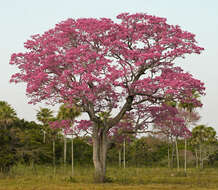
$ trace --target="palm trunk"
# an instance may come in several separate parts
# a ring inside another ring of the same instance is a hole
[[[55,138],[53,138],[53,164],[54,174],[55,176],[56,170],[56,166],[55,153]]]
[[[168,139],[168,168],[170,168],[170,149],[169,136]]]
[[[46,141],[46,133],[44,129],[43,131],[43,143],[47,142]]]
[[[56,164],[55,163],[55,139],[53,139],[53,166],[54,168]]]
[[[200,168],[203,169],[203,161],[202,148],[201,143],[200,145],[199,151],[200,161]]]
[[[197,169],[199,164],[198,163],[199,158],[198,160],[198,157],[197,148],[196,147],[195,152],[196,163],[196,167]]]
[[[186,174],[187,166],[187,140],[185,137],[185,144],[184,157],[184,170]]]
[[[126,166],[126,143],[124,138],[123,147],[123,167],[125,170]]]
[[[172,148],[172,152],[171,157],[172,157],[171,160],[171,168],[174,168],[174,164],[175,150],[175,142],[174,144],[172,137],[171,140],[172,146],[171,144]]]
[[[121,148],[119,151],[119,167],[121,167]]]
[[[67,144],[67,140],[65,135],[64,138],[64,167],[66,167],[66,158]]]
[[[95,182],[100,183],[105,182],[106,174],[106,157],[107,153],[108,143],[106,132],[101,132],[103,131],[98,132],[97,131],[93,132],[93,159],[95,171],[95,177],[94,175],[95,181]]]
[[[74,144],[73,146],[74,141],[73,143],[74,137],[72,134],[71,146],[72,156],[71,154],[72,160],[72,176],[74,176],[74,146],[73,148]]]
[[[180,168],[179,163],[179,153],[178,149],[177,138],[175,140],[176,151],[177,165],[177,170],[179,171]]]

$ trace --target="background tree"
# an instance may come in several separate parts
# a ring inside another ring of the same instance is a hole
[[[3,172],[9,172],[12,166],[16,164],[18,160],[17,152],[16,147],[17,149],[18,140],[16,136],[16,129],[15,131],[13,127],[12,129],[12,125],[17,119],[17,115],[15,111],[11,106],[10,104],[9,104],[5,101],[0,101],[0,171]]]
[[[7,127],[7,126],[14,122],[17,119],[17,115],[14,109],[12,108],[10,104],[9,104],[5,101],[0,101],[0,120],[1,128],[2,126],[5,130]]]
[[[64,104],[60,106],[57,117],[58,120],[65,120],[69,121],[68,124],[70,126],[65,127],[64,130],[64,166],[66,166],[66,162],[67,148],[67,141],[66,134],[68,135],[72,135],[71,142],[71,157],[72,163],[71,161],[72,169],[72,177],[74,174],[74,148],[73,144],[75,131],[73,129],[74,119],[81,114],[81,112],[79,108],[74,105],[73,106],[71,105]],[[64,127],[63,125],[62,127]]]
[[[82,19],[69,19],[56,25],[56,27],[41,35],[35,35],[25,43],[25,47],[28,51],[24,53],[12,54],[10,64],[16,65],[20,68],[20,72],[12,76],[11,82],[27,82],[27,94],[31,99],[31,103],[36,103],[45,100],[49,103],[56,103],[65,102],[69,104],[77,104],[82,110],[88,114],[89,118],[86,122],[86,126],[78,124],[77,126],[84,130],[90,129],[92,134],[93,148],[93,160],[95,168],[95,180],[101,182],[105,181],[106,171],[106,160],[108,148],[110,130],[117,125],[126,113],[131,114],[134,125],[132,126],[134,132],[141,130],[159,116],[159,112],[168,112],[170,108],[162,103],[168,100],[172,100],[180,102],[189,97],[193,89],[200,94],[204,94],[204,88],[203,83],[198,80],[193,78],[191,74],[185,72],[175,64],[174,60],[179,57],[185,57],[185,55],[195,53],[199,54],[204,49],[197,45],[194,35],[186,31],[181,30],[179,26],[170,25],[166,23],[166,19],[146,14],[132,14],[124,13],[117,16],[120,22],[116,23],[107,18],[97,19],[90,18]],[[189,100],[196,106],[201,106],[200,102],[193,97]],[[99,113],[107,113],[103,119],[99,117]],[[170,114],[174,115],[173,110]]]
[[[216,150],[210,155],[209,156],[208,161],[209,165],[213,167],[217,167],[218,165],[218,139],[216,145]]]
[[[39,108],[41,109],[37,112],[36,116],[37,120],[41,122],[43,124],[42,128],[43,132],[43,142],[46,143],[46,134],[49,130],[50,132],[49,123],[54,117],[53,115],[53,111],[47,108]]]
[[[164,103],[168,105],[167,106],[173,110],[170,111],[175,111],[175,114],[172,118],[172,115],[168,112],[159,113],[161,118],[165,117],[165,120],[156,120],[155,122],[154,129],[157,130],[157,133],[161,133],[165,135],[166,135],[168,143],[168,168],[170,164],[170,157],[169,152],[170,154],[169,147],[169,143],[171,139],[172,148],[172,152],[171,150],[172,155],[171,162],[172,162],[171,166],[173,167],[174,153],[176,153],[176,157],[177,169],[178,171],[180,168],[179,150],[178,145],[178,139],[182,137],[186,136],[191,133],[190,132],[186,127],[184,124],[184,122],[183,118],[179,115],[179,111],[176,106],[176,102],[172,101],[168,101]]]
[[[217,141],[216,136],[216,132],[213,127],[208,127],[204,125],[199,125],[192,129],[192,135],[191,142],[194,147],[195,147],[196,163],[196,167],[198,167],[198,159],[200,162],[200,166],[201,170],[203,168],[204,160],[208,160],[209,156],[215,152],[217,148],[213,148]]]
[[[17,148],[17,152],[20,159],[19,158],[20,163],[27,165],[31,165],[32,168],[35,172],[35,165],[38,164],[46,164],[51,163],[52,155],[52,151],[49,140],[45,145],[42,141],[42,135],[41,126],[38,124],[32,121],[30,122],[23,119],[19,119],[16,123],[13,124],[13,128],[17,128],[16,135],[16,136],[19,140],[19,145]]]
[[[193,107],[187,108],[181,106],[179,110],[179,113],[180,117],[184,119],[186,128],[189,130],[191,126],[191,125],[195,125],[198,120],[199,122],[200,117],[198,113],[198,112],[195,111]],[[184,170],[186,174],[187,162],[187,139],[191,138],[190,131],[186,131],[188,132],[183,136],[184,140],[184,145],[185,143],[184,149],[185,147],[184,152]]]
[[[186,128],[188,129],[192,126],[190,125],[195,125],[198,120],[199,122],[200,117],[198,113],[197,113],[195,109],[195,106],[192,102],[191,104],[188,97],[185,102],[180,102],[178,106],[179,108],[179,113],[180,117],[184,119]],[[190,131],[188,130],[186,131],[189,133],[185,134],[184,135],[185,148],[184,153],[184,170],[186,174],[187,162],[187,139],[190,138]],[[193,89],[192,96],[191,94],[190,98],[195,97],[197,99],[199,99],[200,95],[195,91]]]
[[[14,131],[12,130],[1,129],[0,132],[0,172],[6,173],[9,172],[12,167],[13,166],[17,163],[19,158],[17,152],[18,140],[15,135]]]
[[[58,135],[59,137],[60,129],[56,128],[52,128],[51,129],[52,123],[53,122],[57,121],[57,118],[52,118],[49,123],[49,127],[51,128],[50,131],[50,134],[52,138],[52,142],[53,146],[52,144],[53,150],[53,161],[54,173],[56,173],[56,139]]]
[[[49,136],[52,140],[52,147],[53,157],[53,161],[54,173],[56,172],[56,168],[55,157],[56,157],[55,152],[55,138],[58,132],[58,129],[51,129],[50,123],[55,120],[55,119],[53,115],[53,111],[47,108],[40,108],[40,110],[38,111],[36,116],[38,121],[39,121],[43,124],[42,128],[43,132],[43,143],[46,143],[46,133],[48,134],[47,136]]]

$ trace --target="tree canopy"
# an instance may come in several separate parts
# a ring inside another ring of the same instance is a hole
[[[204,87],[202,82],[192,77],[191,74],[184,72],[180,67],[176,66],[174,60],[179,57],[183,57],[187,54],[196,53],[200,53],[203,49],[197,45],[194,35],[186,31],[181,30],[179,26],[170,25],[166,23],[166,19],[144,14],[129,14],[125,13],[117,16],[121,23],[115,23],[111,20],[105,18],[99,19],[87,18],[74,20],[70,19],[57,24],[55,28],[48,31],[41,35],[35,35],[25,43],[26,53],[18,53],[12,55],[10,63],[19,66],[20,72],[12,76],[11,82],[27,82],[27,94],[32,98],[31,102],[34,103],[44,100],[56,102],[75,102],[76,99],[79,105],[89,114],[91,120],[95,122],[99,121],[98,114],[103,112],[112,113],[119,113],[110,119],[109,127],[116,125],[127,111],[130,111],[142,119],[147,118],[149,112],[151,115],[160,111],[159,104],[167,98],[184,102],[188,99],[195,104],[200,103],[194,98],[190,100],[189,98],[193,91],[203,94]]]

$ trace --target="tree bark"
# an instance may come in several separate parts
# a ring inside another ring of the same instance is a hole
[[[119,166],[121,169],[121,149],[119,149]]]
[[[202,148],[201,143],[200,145],[199,151],[200,161],[200,168],[203,169],[203,161]]]
[[[196,168],[198,168],[198,159],[199,161],[198,156],[197,149],[196,147],[195,152],[196,164]]]
[[[184,170],[186,174],[187,166],[187,140],[185,137],[185,144],[184,157]]]
[[[71,145],[71,149],[72,153],[71,151],[72,155],[71,153],[72,160],[72,164],[71,162],[72,166],[72,176],[74,176],[74,143],[73,145],[74,141],[74,136],[72,135]]]
[[[55,163],[55,139],[53,137],[53,166],[54,168],[56,164]]]
[[[46,141],[46,133],[44,129],[43,131],[43,143],[47,142]]]
[[[171,168],[174,168],[174,162],[175,148],[175,142],[174,144],[173,139],[171,139],[172,145],[172,151],[171,158],[172,156],[171,163]]]
[[[202,170],[204,167],[204,159],[202,159],[201,168]]]
[[[179,153],[178,149],[177,138],[175,140],[176,151],[177,165],[177,170],[179,171],[180,168],[179,163]]]
[[[106,160],[108,145],[108,141],[106,132],[102,130],[99,131],[99,130],[94,129],[93,135],[92,140],[93,138],[93,159],[95,171],[95,177],[94,175],[95,182],[100,183],[101,183],[105,182],[106,176]]]
[[[55,136],[53,139],[53,171],[55,176],[56,172],[56,164],[55,155],[56,157],[55,152]]]
[[[170,168],[170,147],[169,136],[168,138],[168,143],[167,141],[168,145],[168,168]]]
[[[126,143],[124,138],[123,145],[123,167],[125,170],[126,166]]]
[[[67,144],[67,140],[65,135],[64,138],[64,168],[66,165],[66,158]]]

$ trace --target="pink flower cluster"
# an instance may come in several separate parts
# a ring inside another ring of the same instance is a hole
[[[185,55],[195,53],[200,54],[203,49],[197,45],[194,34],[184,31],[178,26],[167,24],[166,19],[146,14],[132,14],[124,13],[117,16],[120,22],[116,23],[109,18],[96,19],[92,18],[68,19],[58,24],[53,28],[41,35],[35,35],[25,43],[26,53],[16,53],[11,56],[10,64],[15,65],[19,68],[19,72],[11,76],[11,82],[23,82],[27,83],[26,93],[31,99],[30,103],[36,103],[45,100],[51,103],[55,103],[66,102],[71,103],[77,101],[89,115],[96,119],[99,113],[106,112],[109,114],[122,111],[122,105],[129,97],[134,98],[130,103],[131,110],[124,110],[133,116],[131,116],[133,121],[140,117],[141,123],[154,120],[157,122],[168,120],[168,118],[175,111],[165,106],[161,106],[167,99],[179,102],[193,103],[196,107],[202,105],[195,97],[190,98],[193,92],[197,92],[200,96],[204,94],[204,84],[176,65],[174,60],[179,57],[185,58]],[[94,119],[90,118],[93,121],[81,121],[77,124],[78,128],[86,130],[93,125]],[[118,133],[121,124],[115,124],[112,133]],[[172,123],[182,123],[180,119],[175,117],[171,117]],[[67,121],[62,121],[61,126],[69,126]]]

